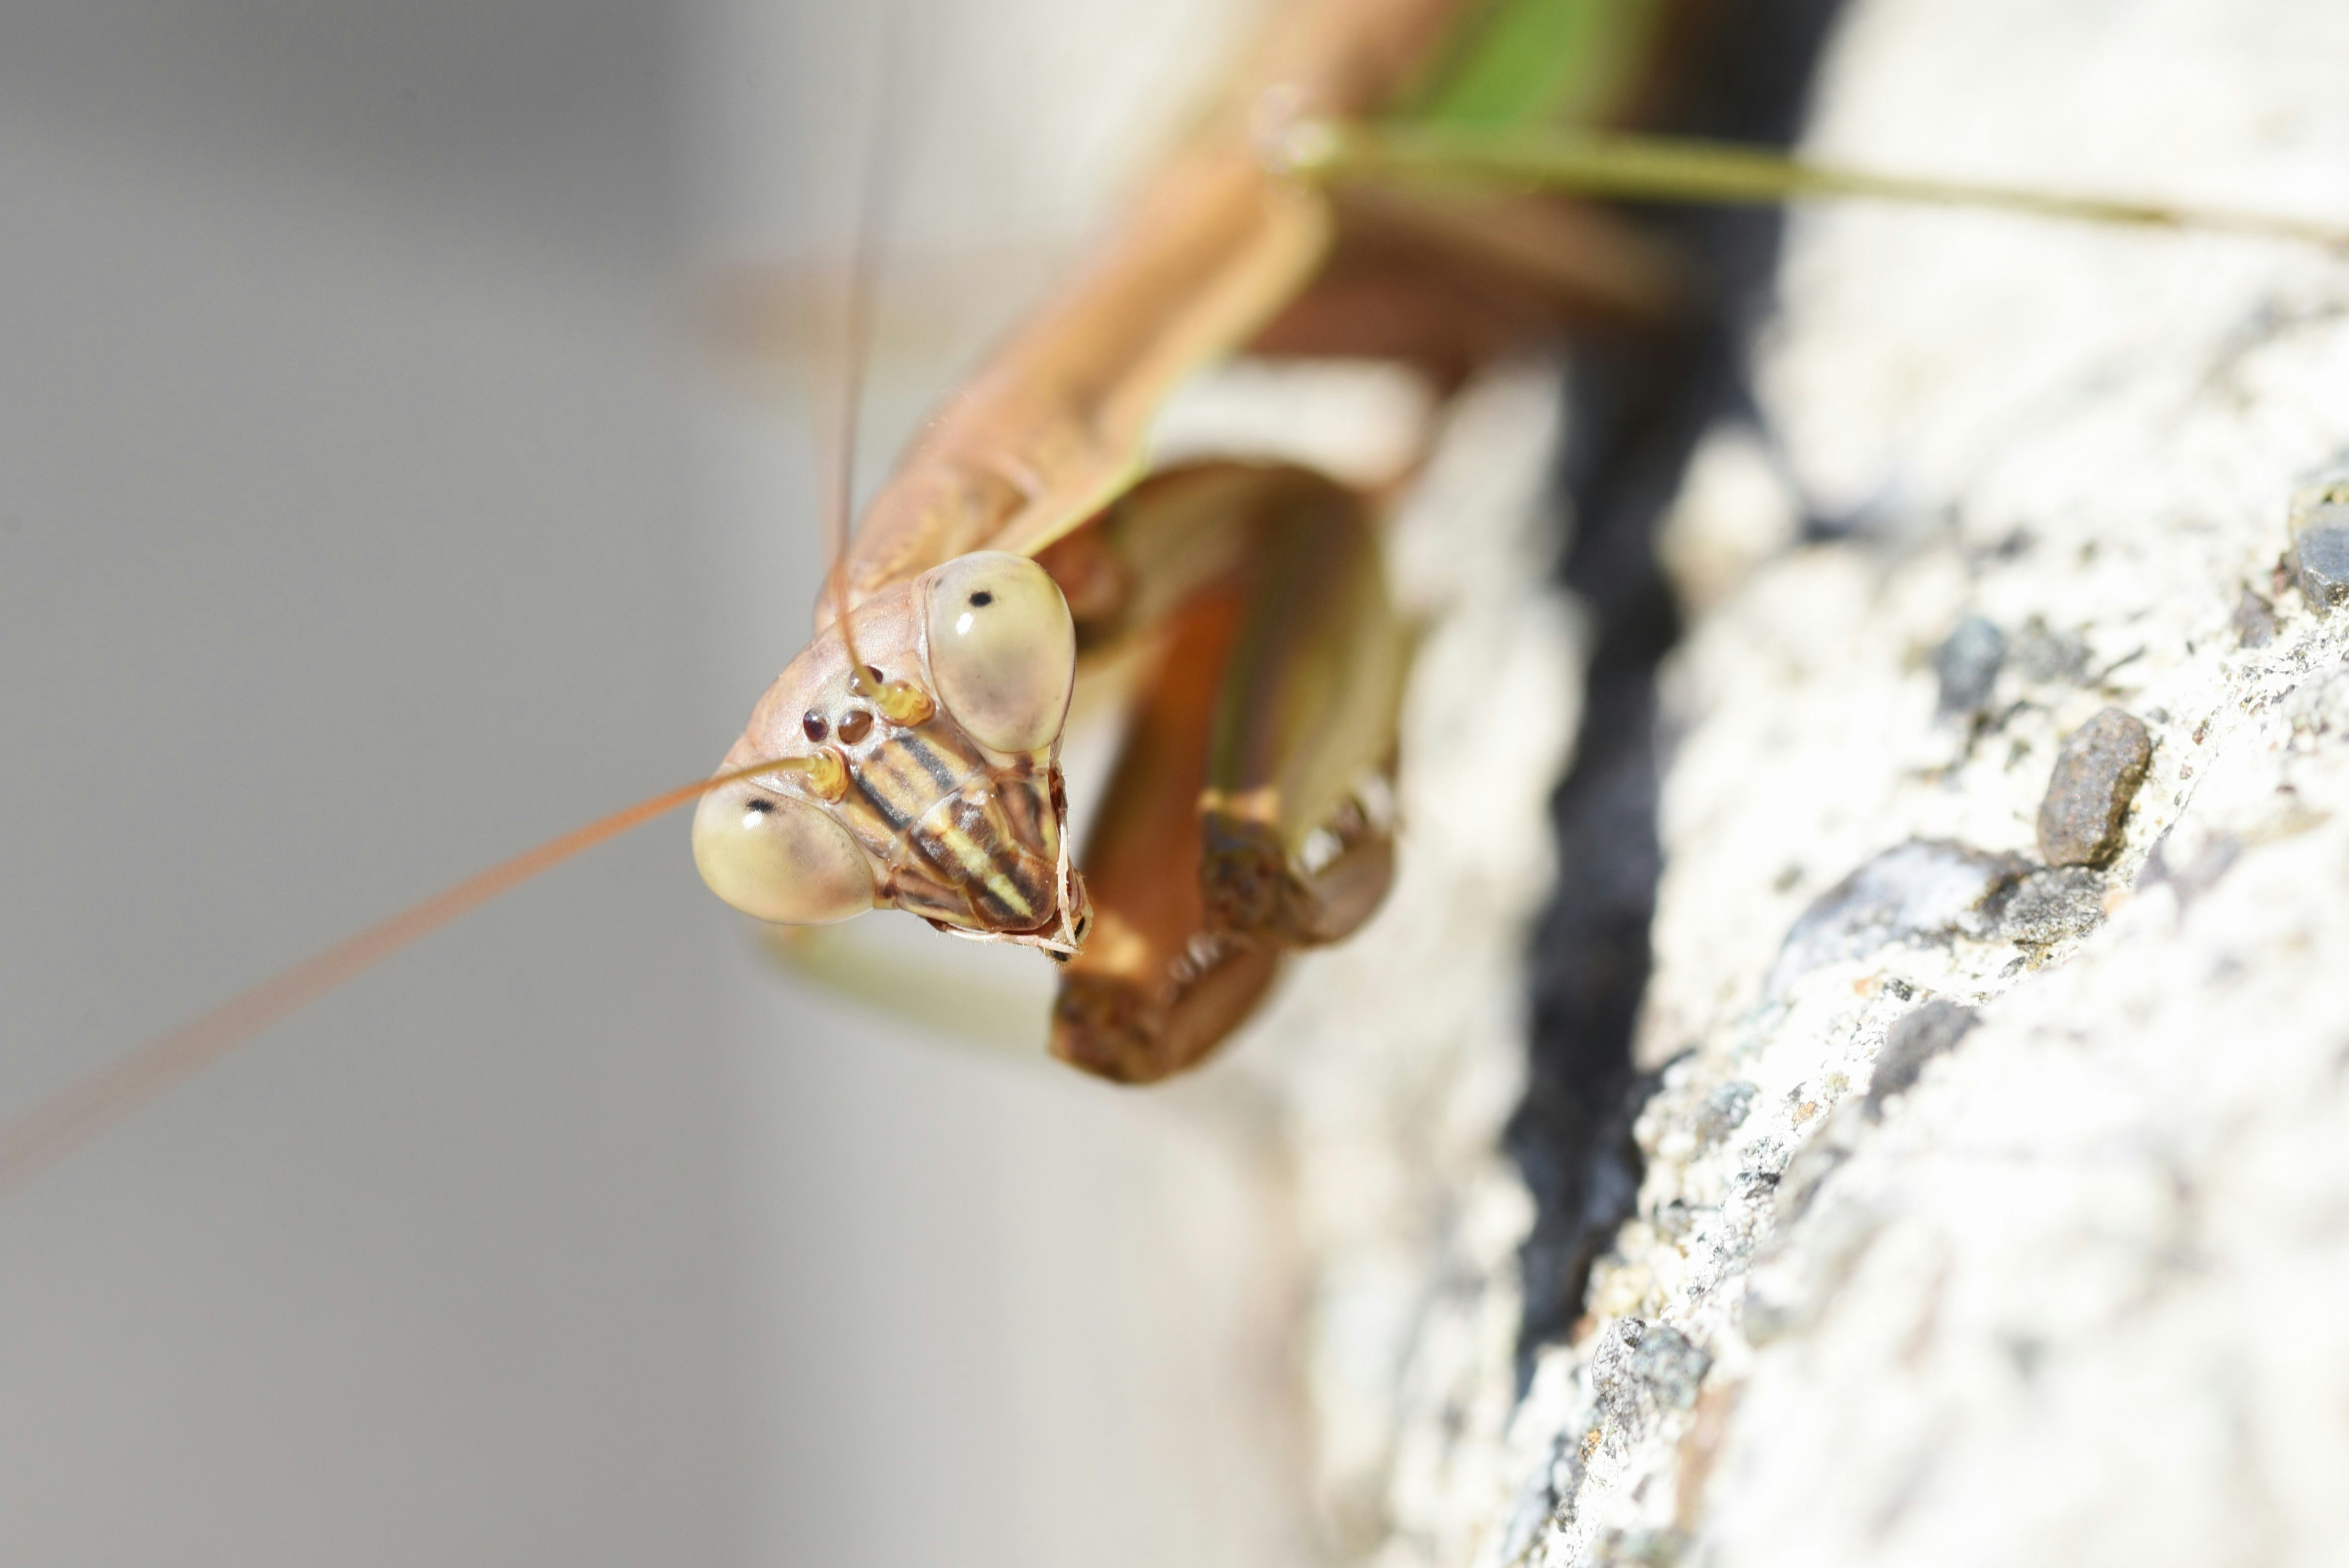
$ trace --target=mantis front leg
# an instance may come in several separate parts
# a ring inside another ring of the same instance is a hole
[[[1050,1043],[1056,1056],[1123,1083],[1154,1081],[1198,1064],[1247,1015],[1271,983],[1284,952],[1350,936],[1385,897],[1393,871],[1391,776],[1409,636],[1385,584],[1369,498],[1303,468],[1220,463],[1164,474],[1101,524],[1101,547],[1127,560],[1192,570],[1154,628],[1153,669],[1081,862],[1096,917],[1089,944],[1063,967]]]

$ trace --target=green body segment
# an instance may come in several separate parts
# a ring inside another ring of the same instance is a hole
[[[1411,101],[1396,106],[1396,117],[1407,121],[1488,127],[1550,123],[1591,124],[1609,122],[1627,107],[1665,16],[1668,0],[1505,0],[1471,16],[1432,78]]]

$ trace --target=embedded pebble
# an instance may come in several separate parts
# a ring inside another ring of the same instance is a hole
[[[2312,607],[2323,614],[2349,600],[2349,504],[2321,507],[2312,526],[2295,537],[2291,558],[2294,582]]]
[[[2079,638],[2054,631],[2037,616],[2027,620],[2015,641],[2013,662],[2019,674],[2026,680],[2040,684],[2065,684],[2080,682],[2085,672],[2090,650]]]
[[[1671,1325],[1624,1317],[1612,1324],[1592,1353],[1592,1382],[1601,1415],[1619,1439],[1637,1439],[1664,1416],[1692,1407],[1712,1359],[1705,1351]]]
[[[2117,708],[2107,707],[2064,740],[2038,814],[2038,842],[2044,858],[2052,866],[2098,866],[2110,859],[2121,846],[2123,820],[2149,765],[2152,748],[2149,732],[2141,721]]]
[[[1790,928],[1764,990],[1778,996],[1804,973],[1831,962],[1859,956],[1895,942],[1987,933],[1982,916],[1986,901],[2023,875],[2028,864],[2013,856],[1995,855],[1947,840],[1911,840],[1875,856],[1814,902]]]
[[[2240,646],[2248,649],[2263,648],[2273,641],[2278,628],[2272,605],[2247,587],[2242,591],[2230,622]]]
[[[2289,530],[2293,543],[2286,559],[2294,581],[2313,607],[2324,614],[2349,598],[2349,453],[2308,476],[2293,493],[2289,508]]]
[[[1894,1025],[1877,1057],[1864,1107],[1870,1116],[1879,1116],[1885,1105],[1914,1085],[1927,1063],[1953,1047],[1978,1022],[1977,1011],[1943,999],[1935,999],[1906,1015]]]
[[[1976,615],[1965,618],[1935,649],[1932,659],[1939,684],[1938,715],[1943,717],[1985,710],[2006,653],[2006,639],[1998,628],[1985,618]]]
[[[1999,902],[1998,935],[2021,946],[2043,948],[2085,933],[2103,920],[2103,880],[2092,869],[2076,866],[2060,866],[2035,872],[2020,880]]]
[[[1714,1147],[1744,1122],[1759,1090],[1750,1082],[1733,1081],[1720,1085],[1712,1091],[1697,1112],[1694,1128],[1700,1147]]]
[[[1632,1368],[1660,1407],[1675,1411],[1689,1409],[1694,1403],[1702,1382],[1710,1366],[1710,1355],[1702,1348],[1669,1324],[1651,1324],[1632,1356]]]

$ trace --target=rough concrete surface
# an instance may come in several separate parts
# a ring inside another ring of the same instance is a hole
[[[1955,215],[1833,210],[1797,222],[1756,379],[1794,501],[1700,455],[1667,544],[1700,615],[1671,670],[1663,879],[1640,1052],[1656,1084],[1636,1127],[1646,1176],[1567,1342],[1540,1348],[1519,1397],[1515,1259],[1530,1203],[1496,1146],[1521,1071],[1514,951],[1545,870],[1539,771],[1563,745],[1570,620],[1461,550],[1419,562],[1448,602],[1419,673],[1403,795],[1412,847],[1395,901],[1359,943],[1304,967],[1262,1033],[1285,1111],[1309,1276],[1308,1375],[1320,1501],[1349,1552],[1381,1564],[2309,1563],[2349,1555],[2349,624],[2310,603],[2307,507],[2295,565],[2292,496],[2349,442],[2349,264],[2306,249]],[[1878,3],[1854,11],[1831,56],[1812,145],[1850,161],[2349,215],[2349,12],[2331,0]],[[2141,721],[2151,753],[2097,865],[2047,866],[2037,826],[2064,739],[2112,708]],[[1831,541],[1759,550],[1795,514],[1848,520]],[[1489,494],[1448,514],[1506,517],[1524,501]],[[1539,555],[1499,531],[1504,563]]]

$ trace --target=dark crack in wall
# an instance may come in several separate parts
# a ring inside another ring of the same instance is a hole
[[[1656,534],[1700,437],[1721,420],[1754,420],[1746,344],[1770,309],[1784,223],[1777,209],[1650,208],[1639,219],[1680,247],[1697,283],[1697,306],[1671,327],[1596,335],[1577,344],[1568,369],[1569,425],[1558,489],[1571,523],[1560,575],[1590,615],[1592,640],[1586,707],[1572,761],[1552,803],[1560,881],[1538,924],[1532,957],[1532,1031],[1527,1089],[1506,1130],[1506,1144],[1537,1202],[1537,1220],[1521,1253],[1525,1294],[1517,1352],[1521,1392],[1539,1346],[1566,1337],[1579,1315],[1590,1266],[1633,1209],[1641,1172],[1630,1126],[1653,1081],[1632,1071],[1633,1031],[1652,962],[1649,933],[1663,865],[1657,811],[1666,749],[1657,675],[1681,632],[1680,610],[1655,550]],[[1671,78],[1641,118],[1647,128],[1750,142],[1787,145],[1800,127],[1809,86],[1837,10],[1837,0],[1702,1],[1679,8],[1667,48]]]

